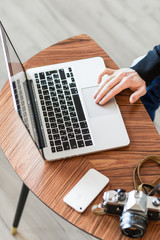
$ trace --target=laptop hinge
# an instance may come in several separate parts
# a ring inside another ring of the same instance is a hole
[[[45,144],[42,131],[40,122],[37,109],[35,100],[34,93],[32,87],[32,80],[28,80],[28,78],[26,81],[28,90],[31,103],[34,116],[35,123],[38,137],[39,141],[39,145],[40,149],[41,149],[45,147]]]

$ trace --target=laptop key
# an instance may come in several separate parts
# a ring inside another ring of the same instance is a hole
[[[54,71],[50,71],[50,74],[57,74],[59,72],[56,70],[52,70]]]
[[[67,106],[66,105],[62,105],[61,108],[61,110],[67,110]]]
[[[50,96],[44,96],[44,99],[47,100],[45,101],[50,100]]]
[[[92,137],[88,134],[86,135],[84,135],[84,140],[90,140],[91,138]]]
[[[61,145],[61,141],[60,140],[56,140],[55,143],[56,146]]]
[[[64,69],[60,69],[59,72],[61,80],[67,79],[66,78],[65,74]]]
[[[72,117],[71,119],[72,123],[77,123],[78,121],[77,117]]]
[[[55,85],[57,89],[61,88],[61,84],[57,84]]]
[[[57,89],[57,94],[63,94],[63,90],[61,89]]]
[[[72,127],[68,127],[67,129],[66,127],[67,133],[72,133],[73,132],[73,128]]]
[[[77,141],[78,140],[82,140],[82,136],[83,135],[79,134],[77,135],[76,136]]]
[[[48,106],[47,109],[48,113],[49,111],[53,112],[53,107],[52,106]]]
[[[58,99],[55,95],[53,98],[52,96],[52,101],[55,102],[59,101],[58,100]]]
[[[78,148],[77,147],[76,140],[74,139],[70,139],[69,141],[72,149]]]
[[[71,127],[72,125],[70,121],[66,121],[68,122],[65,122],[65,126],[67,127]]]
[[[89,141],[85,141],[85,145],[88,146],[94,145],[93,144],[93,143],[90,139]]]
[[[72,97],[70,96],[66,96],[66,100],[68,101],[71,101],[72,99]]]
[[[56,92],[53,90],[50,94],[51,97],[55,97],[56,96]]]
[[[62,118],[62,114],[60,113],[56,113],[56,118]]]
[[[75,111],[74,106],[70,107],[69,108],[69,112]]]
[[[44,72],[43,72],[39,73],[40,80],[41,79],[45,79],[45,75]]]
[[[49,95],[49,91],[48,90],[44,90],[43,93],[45,95]]]
[[[65,121],[70,121],[70,117],[68,116],[64,116],[64,121],[67,122]]]
[[[74,129],[75,134],[80,134],[81,132],[81,130],[77,128]]]
[[[73,123],[73,128],[79,128],[79,124],[77,123]]]
[[[55,147],[51,147],[52,152],[56,152],[56,151]]]
[[[54,80],[55,84],[59,84],[60,82],[60,81],[57,76],[57,79]]]
[[[60,105],[64,105],[66,103],[64,99],[60,100]]]
[[[67,104],[69,106],[73,106],[73,101],[68,101]]]
[[[65,111],[62,111],[63,116],[68,116],[69,114],[68,110],[63,110]]]
[[[46,123],[46,128],[50,128],[50,124],[48,123]]]
[[[45,110],[43,113],[44,117],[48,116],[47,115],[47,112]]]
[[[46,85],[46,80],[41,80],[41,85],[43,85],[41,86]]]
[[[67,141],[68,142],[63,142],[63,146],[64,150],[69,150],[70,148],[69,142]]]
[[[45,104],[46,102],[46,106],[51,106],[52,105],[51,101],[46,101]]]
[[[55,91],[55,87],[54,86],[50,86],[49,89],[51,92]]]
[[[57,102],[53,102],[53,107],[59,107],[59,103]]]
[[[51,134],[51,129],[47,129],[47,133],[50,134]]]
[[[44,111],[46,111],[46,108],[43,104],[42,109]]]
[[[77,141],[78,147],[84,147],[84,143],[81,139],[81,141]]]
[[[62,83],[62,85],[67,85],[68,84],[66,80],[63,80]]]
[[[72,133],[68,133],[68,137],[69,139],[73,139],[74,138],[74,134]]]
[[[63,89],[65,90],[69,90],[69,86],[67,85],[63,85]]]
[[[56,113],[60,113],[61,112],[60,108],[56,107],[58,108],[54,108],[54,112]]]
[[[49,121],[48,117],[46,117],[44,118],[45,122],[49,122]]]
[[[67,135],[65,135],[61,136],[62,143],[63,142],[68,140],[68,139]]]
[[[70,88],[72,88],[76,87],[76,84],[73,82],[69,84],[70,86]]]
[[[64,124],[62,124],[58,125],[58,126],[60,130],[64,130],[65,128]]]
[[[81,129],[82,128],[87,128],[88,126],[86,121],[82,121],[84,122],[80,122]]]
[[[83,129],[82,130],[83,135],[84,134],[88,134],[89,133],[89,129],[87,128]]]
[[[51,117],[55,116],[54,115],[54,112],[48,112],[48,116]]]
[[[52,76],[47,76],[47,80],[50,81],[52,80]],[[46,73],[46,75],[47,75],[47,74]]]
[[[63,150],[62,146],[57,146],[56,148],[57,152],[63,151]]]
[[[48,86],[46,85],[42,85],[42,90],[47,90],[48,88]]]
[[[76,113],[74,112],[70,112],[71,119],[72,117],[76,117]]]
[[[53,74],[54,79],[55,78],[59,78],[59,75],[57,74]]]
[[[54,142],[52,141],[50,141],[50,145],[53,146],[54,146]]]
[[[53,128],[52,131],[53,134],[57,134],[59,132],[58,129],[59,128]]]
[[[65,90],[64,92],[65,96],[66,96],[70,95],[70,91],[69,90]]]
[[[58,134],[56,134],[52,137],[54,137],[55,141],[60,139],[60,135]]]
[[[51,128],[56,128],[57,126],[56,122],[53,121],[51,124]]]
[[[58,118],[57,121],[58,124],[62,124],[63,123],[63,119],[62,118]]]
[[[78,92],[77,88],[71,88],[72,95],[73,94],[78,94]]]
[[[49,135],[49,140],[52,140],[53,139],[52,135]]]
[[[65,130],[60,130],[60,135],[63,136],[61,135],[66,135],[67,134]]]

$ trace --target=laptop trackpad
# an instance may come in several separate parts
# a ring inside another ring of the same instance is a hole
[[[84,97],[85,104],[88,112],[88,114],[90,118],[94,118],[98,117],[107,116],[107,115],[116,113],[117,108],[116,103],[114,99],[115,98],[113,98],[105,104],[106,105],[100,106],[100,105],[95,103],[94,95],[96,91],[97,87],[98,86],[93,86],[95,87],[91,87],[83,88],[81,89],[83,97]]]

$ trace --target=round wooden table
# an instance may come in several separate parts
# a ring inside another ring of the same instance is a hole
[[[129,103],[130,90],[125,90],[115,98],[119,105],[131,142],[129,146],[124,148],[108,151],[52,162],[48,162],[43,159],[15,110],[13,104],[8,80],[0,94],[0,144],[5,154],[14,170],[22,180],[25,185],[30,190],[45,204],[56,213],[79,228],[101,239],[129,239],[121,234],[119,217],[113,216],[95,216],[91,211],[91,206],[102,201],[103,192],[112,189],[122,188],[128,191],[133,190],[133,185],[132,176],[133,170],[140,160],[147,156],[152,154],[157,155],[160,153],[160,138],[152,122],[140,100],[133,105]],[[61,42],[42,51],[27,61],[24,65],[26,69],[30,68],[92,57],[99,56],[103,57],[107,67],[114,68],[118,68],[112,60],[88,35],[80,35]],[[90,168],[94,168],[111,179],[108,185],[87,209],[84,213],[81,214],[75,211],[63,202],[63,198],[69,191],[81,178]],[[156,240],[160,239],[160,221],[155,222],[150,222],[146,231],[142,239],[152,239]],[[142,177],[145,181],[150,182],[159,176],[159,169],[155,164],[149,163],[144,167]]]

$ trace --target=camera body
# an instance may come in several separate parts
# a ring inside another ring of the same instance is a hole
[[[127,236],[135,238],[140,237],[144,234],[145,231],[148,224],[148,220],[156,220],[156,221],[160,220],[160,198],[155,197],[146,195],[146,194],[141,191],[134,190],[130,192],[126,193],[125,190],[119,189],[117,190],[111,190],[104,193],[103,198],[103,203],[101,204],[101,208],[102,208],[104,213],[116,215],[120,215],[120,226],[123,233]]]

